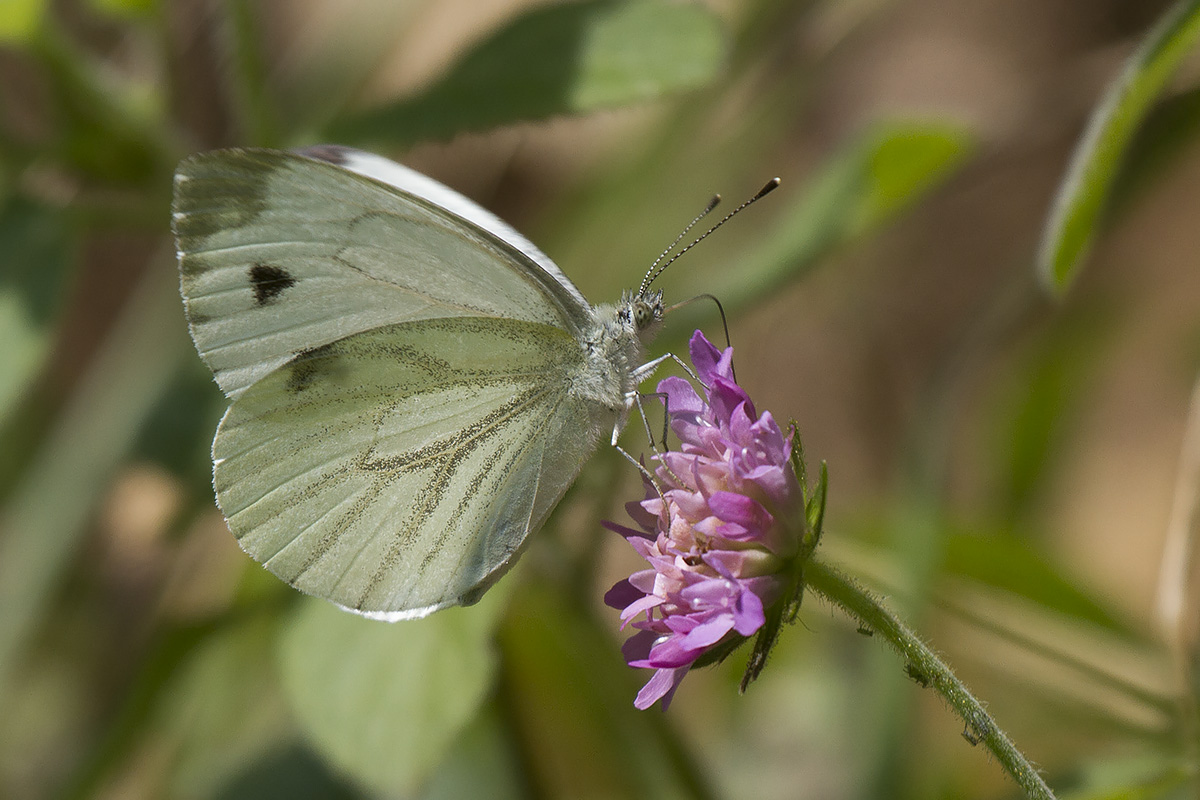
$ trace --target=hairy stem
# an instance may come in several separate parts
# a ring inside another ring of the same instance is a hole
[[[905,668],[914,679],[938,692],[965,722],[964,737],[973,743],[983,743],[1029,797],[1041,800],[1052,800],[1055,796],[1042,778],[999,727],[980,702],[954,674],[948,666],[921,641],[919,637],[885,606],[880,599],[843,573],[815,557],[806,564],[804,573],[807,588],[839,608],[886,640],[906,661]]]

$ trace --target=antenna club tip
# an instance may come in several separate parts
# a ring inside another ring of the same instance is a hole
[[[780,186],[782,180],[778,177],[775,177],[766,183],[760,191],[756,195],[754,199],[756,200],[764,196]]]

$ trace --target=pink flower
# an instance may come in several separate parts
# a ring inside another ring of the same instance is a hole
[[[605,596],[605,603],[621,610],[622,626],[638,629],[622,648],[629,666],[657,670],[634,701],[637,708],[646,709],[661,699],[665,709],[687,670],[708,654],[720,658],[757,631],[763,649],[773,643],[780,618],[776,613],[773,626],[767,625],[769,608],[782,605],[798,606],[800,580],[797,566],[816,544],[816,532],[807,525],[805,493],[792,463],[792,434],[784,435],[768,411],[759,416],[747,393],[734,381],[731,348],[720,351],[697,330],[688,346],[696,375],[706,388],[704,398],[683,378],[671,377],[659,383],[658,391],[665,396],[671,428],[680,439],[680,449],[657,456],[655,475],[662,494],[647,482],[646,498],[626,507],[638,530],[606,522],[606,527],[623,535],[650,566],[617,583]],[[752,660],[745,683],[757,675],[766,653]]]

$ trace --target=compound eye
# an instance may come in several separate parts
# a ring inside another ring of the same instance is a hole
[[[652,308],[647,304],[643,302],[637,302],[634,306],[634,321],[636,328],[640,330],[649,326],[654,321],[654,314]]]

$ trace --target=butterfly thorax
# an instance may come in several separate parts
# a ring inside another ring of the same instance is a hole
[[[573,382],[572,393],[581,399],[602,405],[622,418],[629,406],[629,397],[637,388],[634,372],[645,360],[645,347],[658,331],[663,315],[661,291],[644,296],[635,296],[627,291],[619,303],[601,305],[594,309],[591,328],[582,339],[585,350],[585,366]]]

